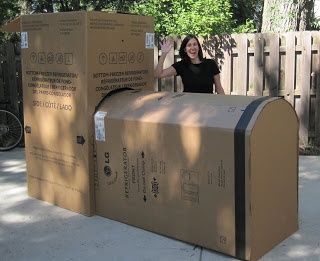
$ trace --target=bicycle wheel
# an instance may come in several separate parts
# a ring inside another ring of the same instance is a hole
[[[23,128],[20,120],[12,113],[6,110],[0,110],[0,151],[6,151],[11,150],[17,146],[20,142],[22,138],[23,132]]]

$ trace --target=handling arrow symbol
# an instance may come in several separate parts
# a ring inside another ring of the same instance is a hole
[[[143,198],[144,202],[148,201],[147,200],[146,196],[145,194]]]

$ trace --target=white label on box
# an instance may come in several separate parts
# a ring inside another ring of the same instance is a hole
[[[21,32],[21,48],[24,49],[28,48],[28,33],[26,32]]]
[[[146,48],[149,49],[154,49],[154,33],[146,33]]]
[[[95,115],[94,117],[95,129],[95,136],[97,141],[105,141],[105,132],[104,123],[104,119],[107,114],[107,112],[102,112],[98,111]]]

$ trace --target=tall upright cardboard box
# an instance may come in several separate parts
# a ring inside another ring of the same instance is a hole
[[[42,14],[22,16],[1,30],[21,31],[24,113],[28,192],[30,196],[40,199],[70,210],[90,216],[94,211],[94,197],[93,188],[94,184],[93,125],[93,116],[95,108],[99,102],[109,91],[124,87],[153,90],[154,81],[153,77],[154,31],[154,21],[152,17],[100,12],[70,12],[66,13]]]
[[[295,111],[288,102],[280,98],[235,96],[184,93],[155,93],[144,91],[122,91],[114,94],[102,101],[95,115],[98,175],[97,180],[99,187],[96,191],[96,214],[221,252],[244,260],[257,260],[271,249],[298,229],[298,121]]]

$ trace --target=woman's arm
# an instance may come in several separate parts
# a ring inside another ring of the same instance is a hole
[[[170,40],[164,39],[162,45],[160,42],[161,50],[161,55],[159,59],[158,63],[154,71],[154,77],[159,78],[161,78],[173,76],[177,74],[175,69],[171,66],[165,69],[163,69],[164,62],[169,51],[171,50],[172,46],[172,41]]]
[[[220,75],[221,74],[216,74],[215,76],[214,74],[215,89],[216,93],[221,94],[225,94],[224,90],[221,84]]]

